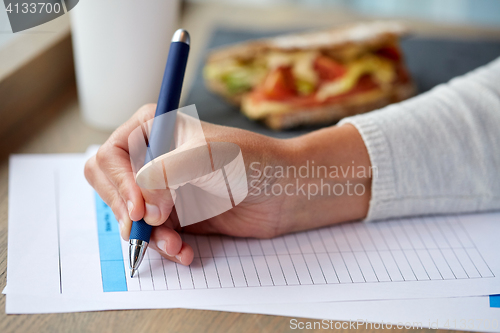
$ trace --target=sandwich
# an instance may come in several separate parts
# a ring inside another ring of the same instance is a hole
[[[242,112],[250,119],[261,121],[272,129],[281,130],[303,125],[329,124],[351,115],[367,112],[409,98],[415,94],[415,86],[405,65],[399,42],[400,37],[408,32],[406,28],[397,22],[379,21],[352,25],[325,31],[282,36],[251,41],[215,50],[210,53],[204,68],[204,79],[208,89],[240,107]]]

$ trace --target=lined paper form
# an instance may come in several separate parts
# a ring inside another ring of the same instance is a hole
[[[138,279],[127,278],[128,291],[153,290],[221,288],[329,284],[370,283],[400,281],[450,280],[494,277],[493,273],[484,260],[457,216],[450,216],[364,224],[350,224],[288,235],[272,239],[244,239],[222,236],[211,236],[182,234],[183,240],[192,246],[195,254],[193,262],[188,268],[162,258],[156,251],[148,251],[138,275]],[[123,241],[123,256],[127,256],[128,244]]]
[[[118,239],[104,241],[100,237],[118,229],[113,214],[105,214],[106,223],[100,227],[95,192],[84,179],[83,167],[87,157],[83,154],[66,155],[34,155],[12,156],[10,164],[8,280],[7,313],[31,313],[146,308],[203,307],[243,304],[284,303],[470,296],[500,294],[500,245],[496,238],[500,231],[500,214],[485,214],[418,218],[372,223],[352,223],[281,236],[273,239],[247,239],[230,237],[182,234],[183,239],[194,247],[195,257],[192,266],[183,266],[167,261],[150,248],[139,271],[138,278],[129,279],[128,273],[128,244]]]

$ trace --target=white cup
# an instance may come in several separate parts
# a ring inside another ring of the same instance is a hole
[[[83,0],[70,12],[78,91],[80,106],[84,120],[92,126],[102,129],[111,130],[116,128],[128,119],[141,105],[157,101],[172,34],[176,30],[179,5],[179,0]]]

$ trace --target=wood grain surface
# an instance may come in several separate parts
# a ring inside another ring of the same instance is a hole
[[[0,332],[193,332],[276,332],[301,331],[290,329],[290,318],[285,317],[182,309],[153,310],[109,311],[62,314],[26,315],[5,315],[5,295],[0,295]],[[93,129],[84,124],[80,116],[74,85],[70,85],[43,110],[34,117],[19,124],[0,148],[0,290],[6,286],[7,252],[8,184],[8,153],[58,153],[83,152],[91,144],[102,144],[111,133]],[[236,26],[240,28],[284,28],[294,26],[326,26],[361,19],[361,16],[343,12],[317,12],[294,8],[281,8],[274,11],[256,8],[244,9],[226,6],[187,5],[182,18],[183,27],[189,30],[193,39],[192,54],[188,67],[185,91],[194,79],[193,75],[210,32],[215,25]],[[438,26],[423,22],[410,21],[407,23],[419,33],[426,35],[466,36],[475,37],[500,38],[500,31],[470,27]],[[433,331],[428,329],[395,329],[391,332],[422,332]],[[360,332],[374,332],[378,330],[361,329]],[[307,332],[317,332],[325,330],[307,330]]]

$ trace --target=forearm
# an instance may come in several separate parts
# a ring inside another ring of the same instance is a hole
[[[291,158],[289,164],[297,171],[295,175],[288,171],[288,182],[294,184],[295,195],[287,198],[292,212],[291,216],[296,220],[295,230],[317,227],[365,218],[368,211],[371,192],[371,181],[372,171],[369,156],[361,136],[354,126],[348,124],[343,126],[335,126],[317,131],[301,137],[287,140],[287,145],[290,149]],[[304,192],[295,190],[302,185]]]
[[[462,77],[453,80],[413,99],[374,112],[345,119],[342,123],[352,123],[361,134],[368,150],[371,162],[378,171],[372,182],[372,197],[367,219],[374,220],[405,216],[446,213],[458,213],[500,209],[500,99],[500,59],[491,64]]]

